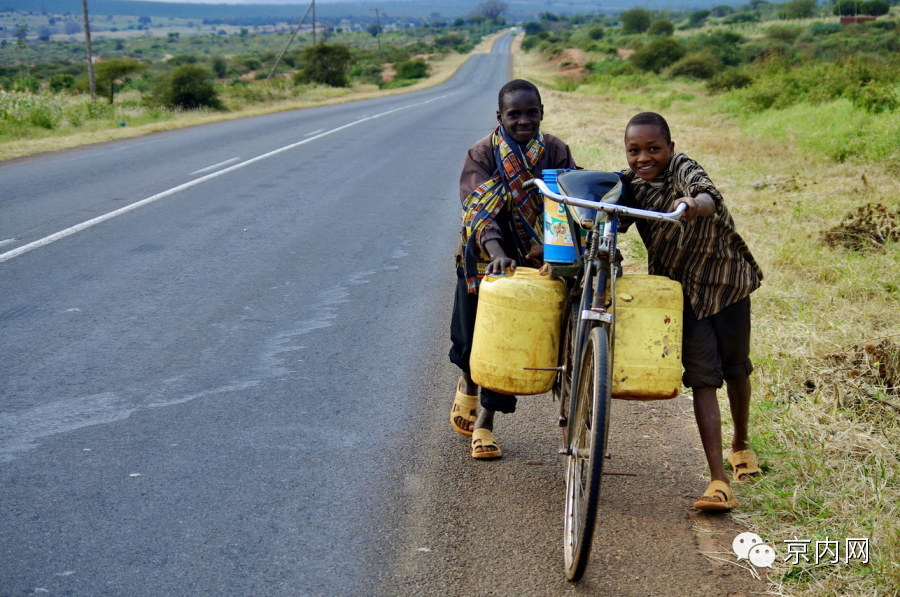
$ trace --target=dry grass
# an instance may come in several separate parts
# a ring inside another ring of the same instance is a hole
[[[896,595],[900,582],[900,396],[897,385],[900,356],[900,246],[894,235],[850,245],[833,242],[844,232],[858,236],[864,231],[895,230],[900,183],[884,163],[840,163],[762,138],[746,136],[730,118],[713,113],[713,102],[702,89],[672,89],[687,100],[668,103],[657,88],[642,102],[638,92],[629,96],[551,91],[555,82],[553,68],[532,55],[516,55],[515,74],[537,81],[544,93],[546,116],[543,129],[567,140],[580,166],[615,171],[625,166],[622,138],[627,120],[641,110],[661,111],[670,123],[676,147],[702,163],[724,195],[740,230],[765,273],[764,286],[753,295],[754,337],[754,400],[751,423],[752,443],[761,456],[767,473],[753,484],[735,486],[743,505],[735,516],[786,555],[785,539],[820,541],[862,537],[870,539],[870,562],[790,566],[779,557],[772,574],[772,592],[785,595]],[[626,234],[626,254],[639,259],[641,253],[637,236]]]

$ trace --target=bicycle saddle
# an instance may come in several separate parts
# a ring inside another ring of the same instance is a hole
[[[599,202],[616,203],[621,196],[623,189],[619,175],[613,172],[586,170],[577,170],[561,174],[558,178],[557,183],[562,193],[568,196]],[[582,227],[590,229],[593,225],[596,217],[596,210],[573,206],[567,206],[570,214]]]

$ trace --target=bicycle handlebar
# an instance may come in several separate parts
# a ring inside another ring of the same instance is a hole
[[[625,216],[674,223],[680,227],[684,226],[679,217],[688,207],[683,203],[679,204],[674,211],[666,213],[639,209],[611,203],[597,202],[559,194],[551,191],[543,180],[536,178],[525,181],[524,186],[536,186],[544,196],[549,198],[557,203],[602,211],[610,215]]]

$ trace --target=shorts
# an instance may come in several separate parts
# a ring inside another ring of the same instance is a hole
[[[688,299],[685,297],[682,352],[682,362],[684,369],[682,380],[684,385],[691,388],[708,387],[720,388],[726,380],[748,378],[754,368],[749,357],[750,351],[751,319],[750,312],[750,297],[748,296],[726,307],[717,313],[699,320],[695,316]]]

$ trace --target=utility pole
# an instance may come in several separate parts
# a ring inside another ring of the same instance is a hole
[[[279,55],[268,74],[267,79],[271,78],[276,68],[292,43],[296,35],[310,11],[310,9],[314,8],[314,0],[308,6],[306,11],[293,31],[289,40],[285,47]]]
[[[376,31],[377,47],[380,55],[381,50],[380,35],[381,31],[380,18],[379,8],[375,8],[371,9],[374,10],[376,15]]]
[[[316,45],[316,21],[315,4],[315,0],[311,0],[312,16],[312,45]]]
[[[82,0],[84,25],[85,37],[86,41],[87,59],[89,79],[89,86],[92,101],[96,100],[96,84],[93,63],[92,48],[87,0]]]

